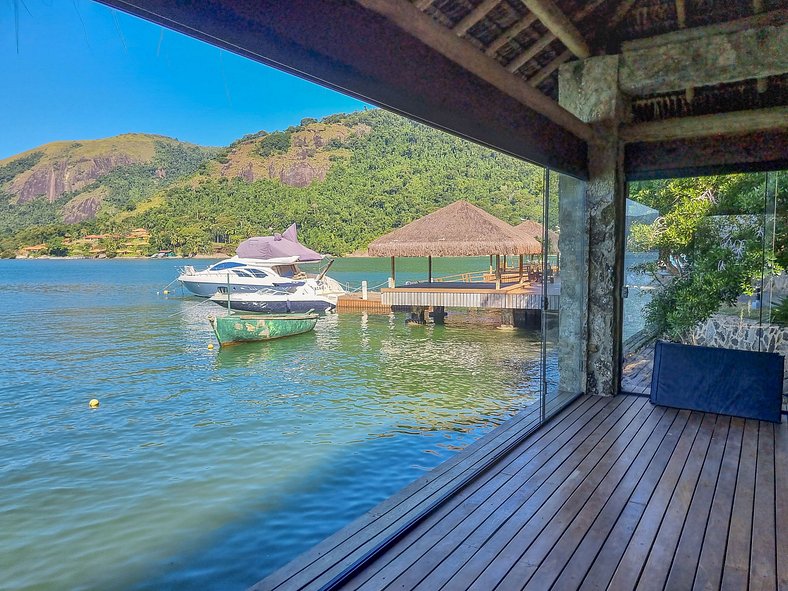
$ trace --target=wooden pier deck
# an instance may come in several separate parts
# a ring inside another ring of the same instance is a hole
[[[365,311],[376,314],[386,314],[391,313],[392,309],[391,305],[382,304],[380,292],[368,292],[367,299],[362,299],[361,293],[350,293],[339,296],[337,303],[336,309],[338,313],[349,312],[358,312]]]
[[[530,434],[349,579],[341,585],[341,589],[455,590],[688,589],[788,589],[788,447],[788,426],[654,406],[645,398],[632,396],[602,397],[583,396]],[[534,427],[534,410],[526,410],[450,460],[253,587],[257,590],[317,590],[501,449]]]
[[[514,283],[504,284],[497,289],[495,283],[481,282],[451,282],[436,281],[415,283],[408,285],[399,285],[393,288],[381,289],[382,303],[393,306],[438,307],[503,309],[542,309],[542,285],[538,283]],[[548,284],[548,305],[550,310],[559,310],[560,282]]]

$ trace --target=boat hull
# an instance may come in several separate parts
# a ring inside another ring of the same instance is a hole
[[[304,313],[313,311],[319,313],[324,313],[332,311],[336,308],[336,300],[322,296],[274,295],[267,294],[263,296],[247,297],[233,295],[230,299],[229,310],[273,314]],[[227,295],[218,294],[211,297],[211,301],[227,309]]]
[[[266,341],[304,333],[314,330],[319,315],[315,314],[293,314],[291,315],[231,315],[220,317],[210,317],[209,321],[221,346],[238,343]]]

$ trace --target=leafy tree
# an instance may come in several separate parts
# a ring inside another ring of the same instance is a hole
[[[641,264],[637,270],[650,275],[663,288],[653,296],[645,311],[647,322],[659,333],[673,339],[681,339],[689,330],[715,313],[722,304],[733,305],[741,293],[752,293],[754,282],[764,272],[778,272],[780,267],[768,252],[764,260],[763,196],[765,175],[730,175],[636,183],[629,194],[634,200],[659,210],[661,215],[653,225],[637,224],[630,229],[630,250],[656,250],[657,262]]]
[[[259,141],[256,151],[259,156],[266,157],[276,154],[285,153],[290,148],[291,142],[291,132],[287,131],[278,131],[266,135]]]

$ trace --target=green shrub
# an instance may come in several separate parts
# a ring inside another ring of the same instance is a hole
[[[263,137],[258,143],[256,153],[262,157],[268,157],[272,155],[285,153],[290,148],[291,142],[291,133],[288,131],[277,131]]]

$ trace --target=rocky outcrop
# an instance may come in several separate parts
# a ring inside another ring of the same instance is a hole
[[[304,187],[310,185],[314,180],[324,180],[328,171],[328,166],[316,166],[305,159],[294,162],[282,167],[279,173],[279,180],[284,184],[297,187]]]
[[[112,154],[110,155],[72,161],[63,158],[45,165],[36,166],[32,170],[17,177],[10,184],[10,192],[17,196],[18,203],[23,203],[44,196],[51,203],[66,193],[78,191],[96,180],[103,175],[120,166],[133,164],[134,160],[126,154]]]
[[[102,188],[84,193],[73,199],[66,204],[63,209],[63,221],[66,223],[76,223],[94,218],[102,203],[104,192]]]

